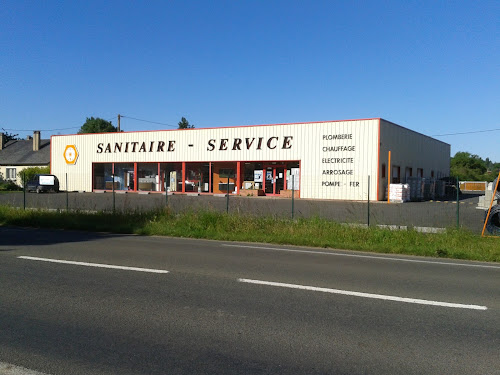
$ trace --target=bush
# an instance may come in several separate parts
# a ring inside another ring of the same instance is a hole
[[[16,184],[12,181],[1,181],[0,184],[0,191],[12,191],[21,190],[21,188]]]
[[[20,178],[21,182],[24,181],[28,182],[29,181],[37,174],[49,174],[50,172],[50,167],[48,166],[46,167],[32,167],[21,170],[18,174],[19,179]]]

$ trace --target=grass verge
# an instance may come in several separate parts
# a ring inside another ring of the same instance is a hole
[[[496,262],[500,262],[500,238],[484,238],[465,230],[450,229],[441,234],[424,234],[412,230],[404,231],[395,231],[378,228],[361,228],[347,226],[319,218],[291,220],[266,217],[246,217],[239,215],[231,215],[209,211],[175,214],[167,209],[144,213],[138,212],[118,213],[102,212],[96,213],[56,211],[26,210],[0,206],[0,225],[9,225],[107,232],[129,234],[169,236],[234,241],[257,242],[367,251],[373,252],[450,258]]]

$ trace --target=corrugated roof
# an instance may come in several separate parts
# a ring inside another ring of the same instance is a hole
[[[0,153],[0,165],[13,165],[11,166],[20,165],[49,165],[50,161],[50,139],[40,139],[40,147],[39,151],[33,151],[33,140],[12,140],[6,143]]]

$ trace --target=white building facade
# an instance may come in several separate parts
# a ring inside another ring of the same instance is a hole
[[[354,200],[384,200],[390,170],[391,182],[405,182],[406,177],[440,178],[449,175],[450,145],[379,118],[324,122],[174,130],[51,136],[51,172],[59,178],[62,190],[79,191],[121,190],[133,192],[139,191],[202,194],[227,193],[245,195],[289,196],[292,188],[300,198]],[[389,165],[389,150],[391,154],[391,165]]]

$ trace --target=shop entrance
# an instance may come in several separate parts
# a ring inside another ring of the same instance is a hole
[[[265,165],[264,168],[265,172],[264,185],[264,190],[267,195],[279,195],[282,190],[286,189],[286,166],[282,165]]]

